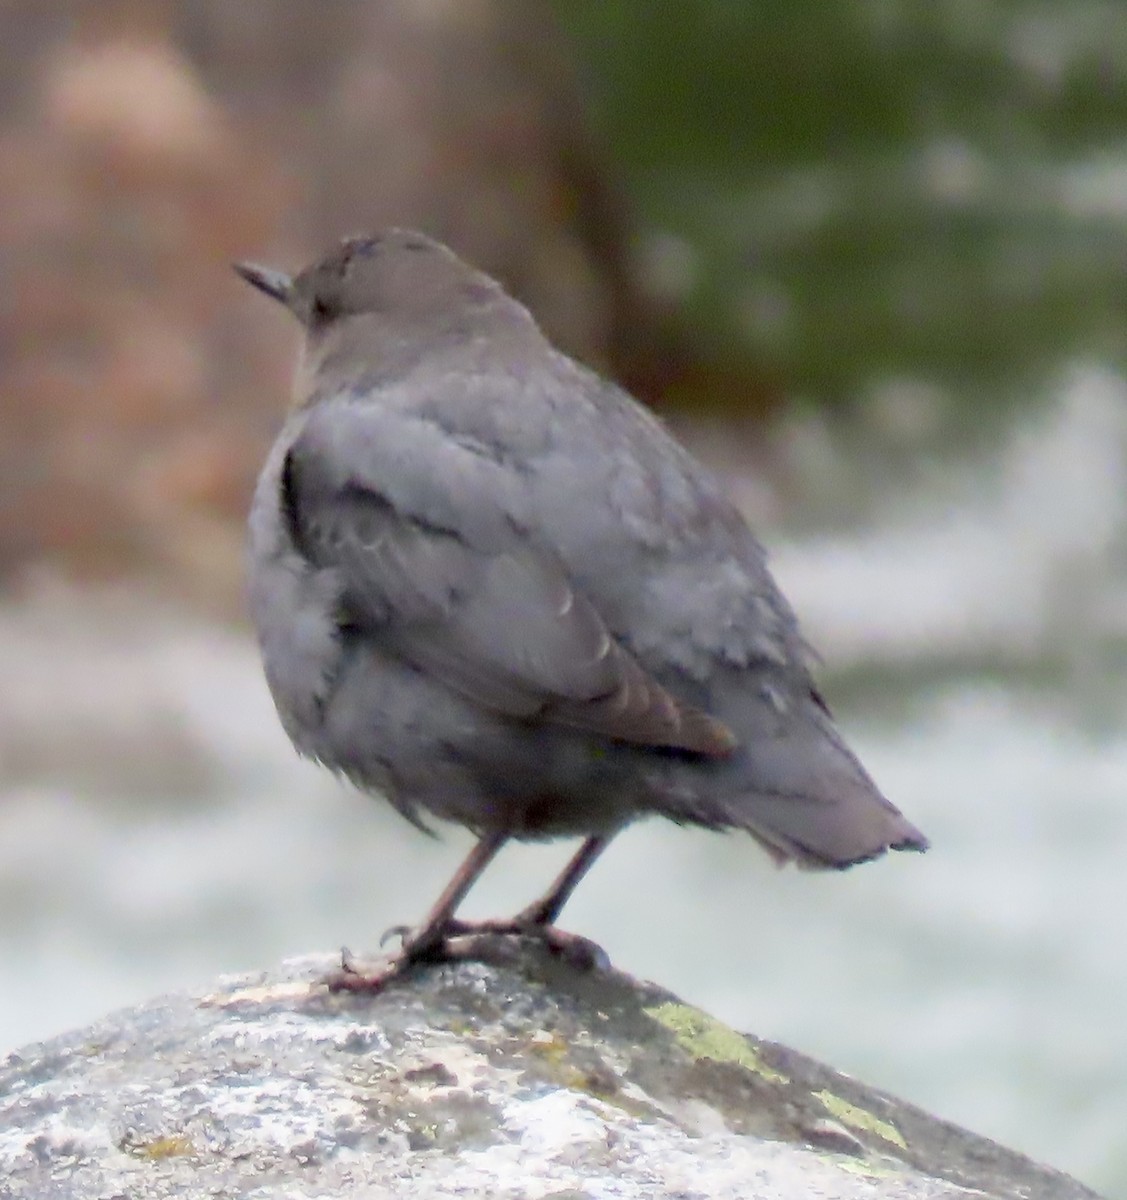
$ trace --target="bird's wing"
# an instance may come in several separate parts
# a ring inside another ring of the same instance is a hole
[[[518,537],[501,507],[502,480],[492,478],[499,465],[442,434],[426,456],[427,478],[410,478],[413,454],[402,438],[403,426],[375,428],[371,423],[338,414],[335,421],[315,413],[290,449],[283,474],[283,499],[296,545],[314,565],[336,572],[342,593],[342,621],[372,633],[419,668],[481,705],[516,718],[545,720],[632,743],[722,756],[734,748],[735,738],[722,723],[672,697],[611,634],[591,602],[576,589],[555,557]],[[402,451],[389,458],[389,439]]]

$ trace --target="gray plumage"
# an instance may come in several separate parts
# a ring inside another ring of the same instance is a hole
[[[609,836],[634,817],[654,813],[682,822],[748,830],[778,859],[838,868],[896,849],[925,849],[926,839],[882,796],[839,735],[810,675],[795,616],[767,571],[764,552],[713,477],[634,399],[552,348],[526,310],[487,277],[423,234],[392,230],[348,241],[295,278],[245,265],[243,277],[289,307],[305,330],[294,405],[259,479],[250,516],[250,600],[267,676],[283,725],[299,751],[386,797],[413,821],[427,814],[504,837]]]

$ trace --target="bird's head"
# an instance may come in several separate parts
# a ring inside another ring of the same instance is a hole
[[[236,263],[233,268],[246,281],[290,310],[309,334],[315,335],[349,318],[371,316],[396,324],[413,319],[440,322],[505,296],[498,283],[466,264],[445,246],[423,234],[410,230],[390,229],[377,234],[345,239],[324,257],[292,277],[279,270],[252,263]]]

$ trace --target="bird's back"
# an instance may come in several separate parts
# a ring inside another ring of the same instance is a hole
[[[676,818],[750,829],[779,855],[813,865],[843,866],[872,857],[888,848],[924,848],[927,840],[884,798],[840,736],[808,670],[808,652],[794,613],[769,573],[763,549],[714,476],[678,444],[659,421],[619,389],[555,352],[533,386],[522,388],[512,374],[500,369],[495,387],[509,399],[513,427],[524,421],[537,431],[533,452],[510,446],[515,468],[527,483],[527,515],[533,535],[561,557],[574,581],[605,619],[609,628],[653,676],[683,701],[708,712],[734,731],[739,747],[726,759],[663,758],[658,805]]]

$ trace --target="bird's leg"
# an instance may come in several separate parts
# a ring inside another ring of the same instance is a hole
[[[591,966],[606,959],[605,952],[590,940],[557,928],[554,923],[576,887],[611,841],[613,834],[588,837],[544,895],[509,920],[488,920],[476,922],[450,921],[447,927],[450,934],[500,934],[529,935],[539,938],[553,950],[581,966]]]
[[[605,952],[590,940],[557,928],[554,923],[573,891],[610,842],[613,835],[598,835],[587,838],[544,895],[510,919],[460,920],[453,915],[463,899],[509,837],[505,833],[485,834],[471,851],[420,926],[412,932],[398,927],[387,932],[403,935],[401,951],[376,972],[366,972],[343,956],[341,970],[328,980],[330,989],[375,992],[413,963],[439,960],[447,956],[449,939],[468,937],[471,942],[461,953],[472,953],[472,938],[479,935],[521,935],[535,937],[578,967],[587,968],[606,961]]]
[[[482,836],[467,856],[418,928],[410,932],[403,940],[401,954],[415,961],[430,957],[438,950],[457,924],[453,919],[455,912],[478,879],[508,839],[505,833],[492,832]]]
[[[520,912],[514,919],[514,923],[533,927],[553,925],[576,887],[609,844],[613,835],[600,835],[587,838],[544,895]]]
[[[400,950],[383,969],[369,974],[352,964],[346,951],[342,956],[341,971],[328,980],[330,990],[377,991],[389,980],[415,962],[441,959],[448,937],[463,931],[462,923],[453,920],[454,913],[474,884],[508,839],[506,833],[492,832],[482,836],[464,860],[419,927],[412,931],[395,929],[388,932],[404,934]]]

